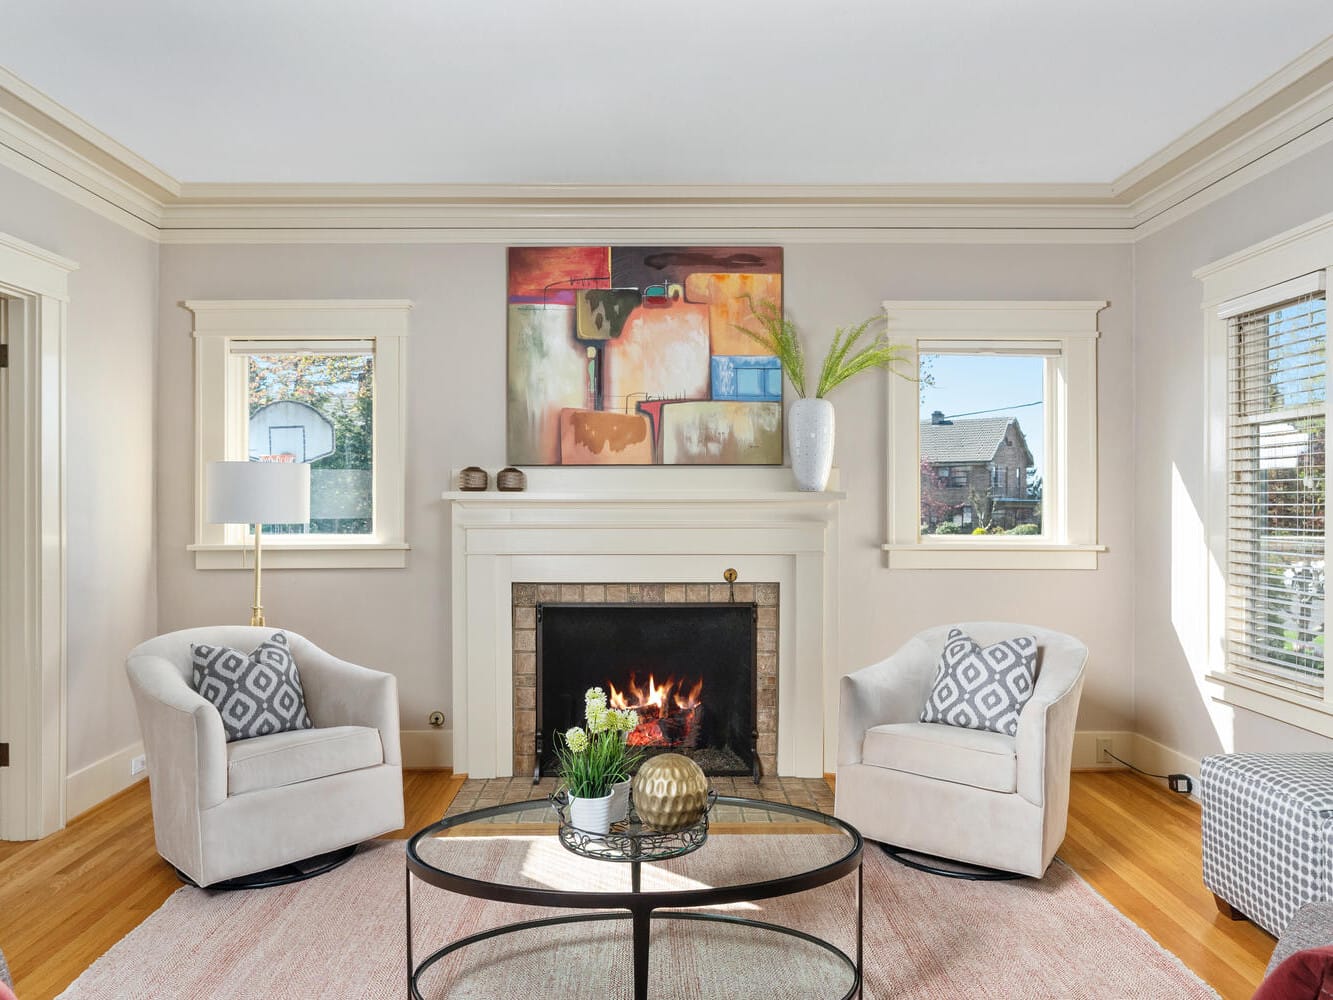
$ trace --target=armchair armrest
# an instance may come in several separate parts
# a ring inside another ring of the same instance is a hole
[[[214,705],[191,688],[168,659],[153,655],[138,655],[128,659],[127,668],[139,717],[150,777],[154,785],[155,808],[203,810],[222,803],[227,795],[226,741],[221,717]]]
[[[1072,746],[1087,657],[1086,646],[1068,639],[1069,649],[1046,649],[1034,693],[1021,712],[1015,742],[1017,773],[1017,792],[1034,805],[1043,806],[1052,792],[1066,795],[1072,761]]]
[[[915,638],[885,660],[841,677],[839,688],[838,765],[855,764],[861,761],[865,731],[877,725],[918,721],[935,673],[934,657],[925,643]]]
[[[356,725],[376,728],[380,732],[385,764],[401,765],[400,733],[396,676],[338,659],[307,640],[301,640],[293,649],[306,699],[307,710],[315,724],[321,727]]]

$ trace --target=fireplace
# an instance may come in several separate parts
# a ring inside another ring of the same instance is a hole
[[[589,687],[599,687],[608,692],[611,707],[636,709],[641,721],[626,741],[647,755],[673,751],[691,757],[710,775],[758,775],[756,685],[758,606],[754,603],[603,603],[541,603],[536,606],[536,757],[538,773],[554,768],[552,735],[584,722],[584,696]]]

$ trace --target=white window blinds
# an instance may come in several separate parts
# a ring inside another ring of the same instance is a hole
[[[1323,692],[1324,647],[1325,487],[1326,378],[1327,364],[1325,292],[1309,291],[1276,304],[1223,313],[1229,315],[1227,652],[1228,668],[1313,692]]]

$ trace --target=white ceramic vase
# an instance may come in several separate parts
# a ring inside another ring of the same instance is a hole
[[[612,786],[611,800],[609,808],[609,821],[613,824],[627,819],[630,800],[631,780],[625,780]]]
[[[801,398],[792,403],[787,417],[788,441],[792,469],[799,491],[823,491],[827,484],[832,466],[834,443],[834,410],[830,401],[820,398]]]
[[[570,795],[570,810],[569,814],[570,824],[577,829],[591,834],[604,835],[609,832],[611,823],[610,814],[610,807],[614,792],[595,798],[581,798]]]

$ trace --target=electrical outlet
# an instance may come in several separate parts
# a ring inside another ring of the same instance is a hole
[[[146,768],[146,756],[142,754],[131,759],[130,766],[130,770],[131,776],[136,776],[144,772]]]
[[[1096,758],[1098,763],[1107,764],[1112,764],[1116,763],[1111,756],[1112,750],[1112,739],[1109,737],[1100,737],[1096,739]]]

